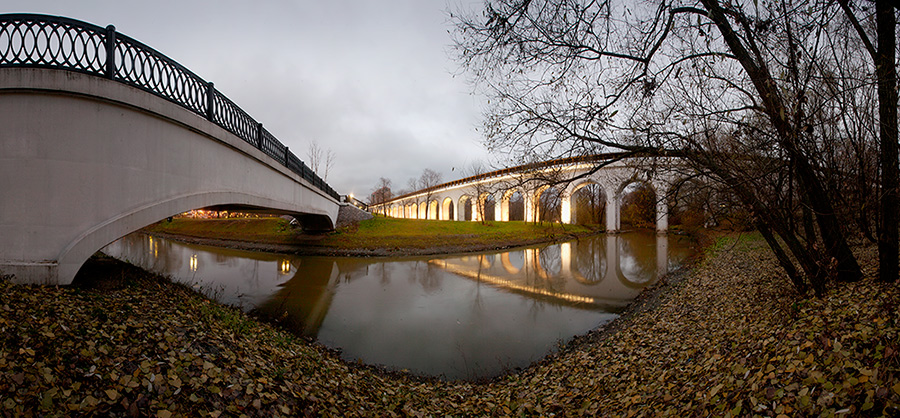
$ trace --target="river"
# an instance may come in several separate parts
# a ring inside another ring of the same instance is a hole
[[[569,242],[466,255],[384,258],[301,256],[245,251],[188,244],[139,233],[126,236],[104,248],[102,252],[192,287],[218,301],[271,320],[330,348],[339,349],[343,359],[447,379],[487,378],[526,366],[559,348],[566,341],[614,319],[643,288],[655,282],[660,275],[679,267],[691,250],[687,238],[639,231],[614,235],[601,235]]]

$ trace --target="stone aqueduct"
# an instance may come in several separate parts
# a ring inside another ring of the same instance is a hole
[[[645,158],[627,158],[624,154],[606,154],[568,158],[508,168],[468,177],[396,197],[384,202],[370,206],[371,211],[393,217],[418,219],[465,220],[466,206],[471,206],[471,221],[481,221],[481,215],[478,203],[493,199],[494,205],[493,219],[499,221],[510,221],[510,198],[518,191],[524,199],[524,220],[531,222],[540,221],[542,216],[537,203],[545,191],[551,187],[557,187],[560,192],[561,223],[572,223],[572,197],[580,189],[591,184],[596,184],[602,189],[605,197],[605,224],[607,232],[618,232],[621,228],[621,205],[626,186],[635,182],[643,182],[652,188],[656,196],[656,232],[665,233],[668,229],[668,206],[664,197],[679,178],[674,160],[655,159],[651,165]]]

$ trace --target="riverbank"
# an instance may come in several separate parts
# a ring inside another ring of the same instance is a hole
[[[379,216],[330,233],[313,235],[303,234],[301,230],[280,218],[222,219],[199,219],[179,218],[150,225],[143,231],[167,238],[191,243],[239,249],[306,255],[350,256],[398,256],[447,254],[495,250],[574,239],[583,236],[596,234],[600,231],[579,225],[541,224],[518,222],[465,222],[387,218]]]
[[[186,288],[107,259],[85,270],[81,287],[32,287],[0,283],[0,410],[6,415],[67,416],[71,415],[228,416],[298,416],[561,415],[768,416],[897,415],[900,396],[900,343],[898,339],[898,285],[875,283],[874,248],[858,248],[867,278],[863,282],[835,285],[822,299],[796,295],[759,236],[724,236],[708,249],[704,260],[679,279],[665,281],[641,298],[643,307],[606,328],[575,339],[564,350],[519,373],[485,383],[439,382],[402,375],[388,375],[371,368],[347,364],[318,346],[206,300]]]

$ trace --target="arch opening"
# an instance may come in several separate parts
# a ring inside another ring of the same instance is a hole
[[[525,219],[524,195],[519,189],[511,189],[504,193],[503,197],[500,202],[501,206],[501,221],[524,221]]]
[[[440,220],[454,220],[454,206],[453,202],[451,198],[448,197],[443,200],[441,207],[441,215]]]
[[[589,181],[576,186],[571,196],[570,205],[572,223],[580,225],[598,226],[605,225],[606,199],[606,194],[601,186],[593,182]]]
[[[458,219],[465,221],[470,221],[474,220],[473,215],[474,215],[472,206],[472,197],[467,195],[463,195],[458,202]]]
[[[625,184],[622,188],[621,195],[620,220],[622,227],[627,226],[634,228],[655,228],[657,221],[657,199],[655,190],[650,184],[644,181],[632,181]]]
[[[437,200],[432,200],[428,202],[426,215],[426,219],[434,220],[438,219],[439,213],[439,204]]]
[[[558,187],[544,186],[535,192],[536,211],[535,215],[536,221],[543,222],[545,221],[553,223],[557,223],[561,222],[562,198],[562,192]]]
[[[484,221],[495,221],[495,207],[496,203],[495,198],[492,194],[488,193],[484,193],[479,197],[478,218]]]

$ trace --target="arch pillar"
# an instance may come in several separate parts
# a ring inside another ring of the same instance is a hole
[[[560,222],[564,224],[572,224],[571,204],[571,200],[572,194],[567,191],[562,194],[561,198],[560,215]]]
[[[523,192],[524,214],[524,218],[525,222],[538,222],[537,211],[535,205],[535,195],[534,191]]]
[[[619,208],[619,203],[618,192],[614,193],[607,193],[606,200],[606,233],[618,233],[620,229]],[[612,190],[617,190],[613,188]]]
[[[656,209],[656,230],[658,234],[666,234],[668,227],[668,206],[666,202],[665,195],[661,197],[657,196]]]
[[[497,206],[499,209],[499,215],[495,218],[501,221],[506,222],[510,221],[509,217],[510,207],[510,198],[514,192],[507,190],[508,191],[499,192],[500,197]]]
[[[501,201],[503,196],[501,192],[494,193],[494,221],[502,221],[502,206]]]

